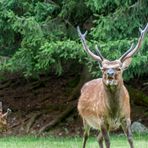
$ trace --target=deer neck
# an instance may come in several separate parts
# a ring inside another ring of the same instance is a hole
[[[120,98],[122,97],[120,97],[122,93],[123,89],[123,81],[117,85],[112,87],[108,86],[107,86],[103,83],[104,90],[106,98],[108,99],[106,100],[109,108],[108,109],[108,110],[110,117],[115,118],[119,115],[120,107],[120,103],[121,105],[120,100],[121,102]]]

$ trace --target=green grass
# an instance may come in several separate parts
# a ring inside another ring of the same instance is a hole
[[[24,137],[8,137],[0,138],[0,148],[81,148],[82,146],[82,138],[78,137],[69,137],[71,138],[65,137],[67,138],[59,137],[43,137],[39,138],[31,136],[28,136]],[[128,142],[124,136],[112,135],[111,136],[111,148],[129,148]],[[148,135],[136,135],[135,134],[134,139],[135,148],[148,148]],[[87,143],[87,148],[97,148],[98,146],[98,144],[95,137],[90,137]]]

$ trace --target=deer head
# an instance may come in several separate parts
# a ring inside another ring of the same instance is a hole
[[[77,27],[77,30],[82,42],[84,50],[89,54],[92,58],[100,63],[100,68],[102,71],[103,77],[103,81],[105,85],[110,86],[116,86],[123,82],[122,75],[123,71],[126,69],[127,69],[131,62],[132,58],[132,57],[138,50],[141,46],[141,44],[147,31],[148,31],[148,23],[145,28],[142,30],[143,29],[139,29],[140,31],[140,37],[139,37],[137,45],[134,48],[134,44],[132,44],[129,50],[122,55],[119,59],[112,61],[105,59],[102,55],[97,45],[95,46],[96,52],[97,50],[98,55],[94,54],[89,48],[86,43],[86,39],[85,38],[87,33],[86,31],[83,35],[81,32],[79,27]]]

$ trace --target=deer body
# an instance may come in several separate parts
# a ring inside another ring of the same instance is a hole
[[[6,131],[7,131],[7,118],[10,113],[11,113],[11,109],[8,108],[6,113],[3,113],[2,104],[2,102],[0,102],[0,133]]]
[[[96,45],[96,50],[99,55],[95,55],[89,48],[86,43],[85,37],[87,33],[82,34],[78,27],[78,32],[82,42],[84,50],[89,54],[92,58],[100,63],[100,68],[102,72],[102,78],[92,80],[88,82],[83,86],[81,90],[81,94],[78,103],[78,109],[79,113],[83,120],[84,128],[84,135],[83,148],[85,148],[87,139],[89,135],[89,131],[91,127],[96,129],[100,131],[98,138],[99,148],[103,148],[103,141],[105,141],[106,148],[110,148],[109,131],[116,129],[121,125],[128,139],[129,145],[130,143],[130,148],[134,148],[130,126],[131,125],[130,114],[130,108],[129,95],[127,90],[124,85],[122,75],[124,70],[127,69],[131,62],[133,56],[137,51],[140,47],[145,34],[148,30],[148,23],[144,30],[140,29],[141,34],[135,47],[131,46],[129,50],[122,55],[119,59],[112,61],[105,59],[101,54],[97,46]]]
[[[125,119],[130,119],[130,111],[129,96],[127,91],[123,84],[121,86],[117,88],[113,88],[114,90],[109,89],[111,88],[106,88],[106,87],[103,83],[102,79],[96,79],[89,82],[88,82],[82,87],[81,94],[80,99],[79,97],[78,108],[79,112],[85,122],[90,126],[96,129],[99,129],[104,125],[110,129],[111,130],[117,129],[120,125],[122,120]]]

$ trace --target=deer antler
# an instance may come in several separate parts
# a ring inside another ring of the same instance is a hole
[[[95,48],[98,54],[102,61],[104,60],[104,58],[101,53],[97,45],[95,45]]]
[[[87,34],[87,30],[83,35],[81,32],[79,27],[78,25],[77,30],[79,35],[81,39],[84,50],[94,59],[100,62],[102,62],[104,59],[99,50],[97,46],[96,45],[96,49],[99,55],[98,56],[94,54],[94,53],[90,51],[89,47],[87,46],[85,37]]]
[[[12,112],[10,108],[8,108],[6,113],[2,115],[3,118],[6,117],[6,119],[8,115]]]
[[[137,45],[136,45],[134,49],[133,46],[135,44],[132,44],[129,50],[122,55],[119,59],[122,63],[125,59],[129,58],[135,54],[141,46],[141,44],[147,31],[148,31],[148,23],[145,28],[143,30],[140,28],[139,27],[140,33],[140,37],[139,37]]]

